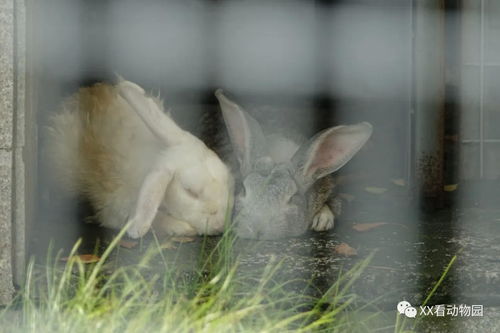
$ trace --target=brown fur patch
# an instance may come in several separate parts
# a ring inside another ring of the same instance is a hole
[[[79,112],[84,129],[82,130],[83,135],[80,141],[79,149],[84,165],[82,169],[87,173],[84,178],[88,181],[85,187],[90,187],[88,193],[98,193],[102,191],[110,192],[116,189],[119,185],[115,176],[117,173],[114,169],[114,163],[111,152],[107,150],[101,131],[99,131],[101,125],[105,122],[109,112],[114,110],[113,105],[117,100],[117,94],[113,87],[108,85],[99,83],[91,87],[80,89],[78,94]],[[100,180],[99,182],[94,180]]]
[[[334,191],[335,185],[335,177],[332,175],[328,175],[318,180],[309,191],[309,210],[311,214],[311,219],[316,215],[325,204],[327,204]]]

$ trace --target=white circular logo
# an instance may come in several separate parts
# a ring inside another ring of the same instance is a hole
[[[409,302],[405,301],[402,301],[397,304],[397,309],[400,314],[404,314],[405,313],[405,309],[411,307],[411,304]]]
[[[405,315],[410,318],[415,318],[417,314],[417,312],[416,308],[409,306],[411,307],[407,307],[404,312]]]

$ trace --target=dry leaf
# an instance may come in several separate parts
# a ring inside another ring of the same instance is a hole
[[[357,231],[362,232],[368,231],[381,226],[384,225],[389,224],[386,222],[374,222],[372,223],[361,223],[353,224],[352,228]]]
[[[100,259],[101,258],[96,255],[92,254],[81,254],[83,255],[78,255],[70,257],[66,257],[59,259],[62,261],[68,261],[74,258],[76,259],[77,258],[83,263],[94,263],[99,261]]]
[[[340,255],[347,256],[345,257],[356,256],[357,254],[357,250],[345,243],[341,243],[341,244],[335,246],[334,248],[334,252]]]
[[[122,247],[130,249],[136,247],[138,243],[138,241],[128,240],[120,240],[119,245]]]
[[[346,200],[348,202],[352,202],[355,198],[355,196],[350,194],[344,193],[339,193],[338,196],[339,197],[342,199]]]
[[[449,185],[444,185],[444,191],[448,192],[452,192],[456,190],[458,188],[458,184],[447,184]]]
[[[374,194],[382,194],[386,192],[387,190],[386,188],[378,187],[365,187],[365,191]]]
[[[404,179],[400,178],[396,179],[391,179],[391,182],[396,185],[401,186],[406,186],[406,183]]]
[[[173,242],[182,243],[187,243],[195,241],[195,239],[194,237],[182,236],[176,236],[169,239]]]
[[[162,249],[175,249],[177,248],[174,243],[170,240],[168,240],[164,242],[160,245],[161,250]]]

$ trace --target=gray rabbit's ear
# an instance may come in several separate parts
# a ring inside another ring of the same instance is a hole
[[[339,126],[327,129],[317,134],[306,143],[301,146],[292,159],[292,162],[296,168],[296,177],[302,184],[304,188],[311,186],[316,180],[336,171],[346,164],[361,148],[366,142],[372,134],[372,125],[366,122],[362,122],[354,125],[347,125]]]
[[[261,128],[257,121],[244,111],[243,108],[226,97],[220,88],[215,93],[221,107],[223,118],[227,128],[231,142],[240,165],[241,172],[243,176],[247,175],[253,168],[253,163],[260,157],[268,155],[265,143],[265,139]]]

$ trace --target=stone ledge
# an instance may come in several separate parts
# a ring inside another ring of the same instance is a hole
[[[0,0],[0,88],[0,148],[12,148],[13,135],[13,103],[14,89],[13,85],[14,79],[14,52],[13,48],[14,32],[14,11],[12,7],[12,1]]]
[[[5,304],[11,301],[14,290],[12,282],[12,267],[11,263],[12,255],[11,248],[12,250],[11,228],[12,216],[12,152],[0,148],[0,304]]]

